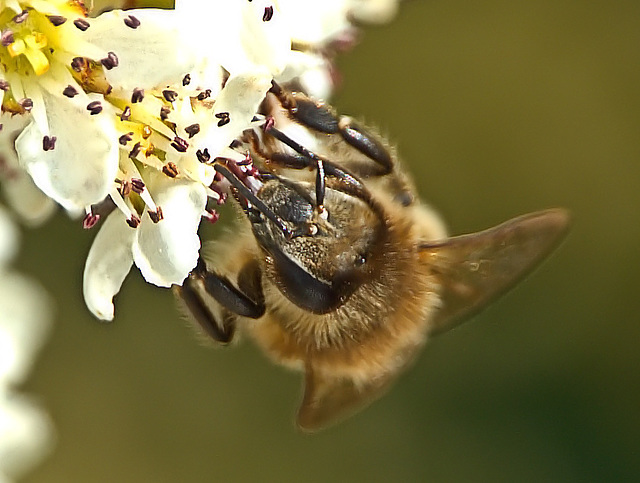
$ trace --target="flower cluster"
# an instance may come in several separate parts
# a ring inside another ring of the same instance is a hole
[[[17,230],[4,209],[0,207],[0,481],[8,481],[8,477],[16,477],[22,474],[41,459],[49,449],[52,441],[52,428],[49,420],[34,401],[17,391],[15,387],[24,381],[29,371],[33,359],[43,340],[49,326],[48,300],[42,289],[34,282],[8,268],[8,264],[17,249]]]
[[[215,162],[227,163],[250,180],[253,168],[240,140],[247,129],[255,129],[265,120],[257,113],[273,82],[292,85],[312,96],[325,98],[331,94],[337,79],[333,59],[336,53],[354,44],[357,37],[354,22],[384,22],[394,15],[399,0],[227,0],[176,0],[174,9],[111,10],[98,15],[89,11],[82,0],[0,0],[0,179],[5,200],[27,225],[46,220],[57,204],[74,216],[83,216],[83,228],[100,227],[86,261],[83,288],[87,306],[96,317],[109,321],[114,315],[113,299],[134,263],[148,282],[164,287],[182,283],[197,262],[201,245],[197,232],[202,219],[216,221],[215,204],[224,202],[228,187],[214,169]],[[0,437],[0,481],[20,474],[45,453],[51,438],[51,425],[35,404],[15,391],[14,386],[22,381],[47,328],[47,298],[37,286],[5,268],[15,248],[16,231],[4,209],[0,208]],[[104,1],[102,8],[132,7],[136,0]]]
[[[73,214],[84,213],[83,227],[101,225],[84,267],[84,295],[89,309],[98,317],[109,321],[115,315],[112,300],[134,263],[148,282],[165,287],[181,283],[196,264],[200,247],[197,230],[202,218],[214,221],[217,215],[210,202],[224,200],[223,185],[218,183],[213,165],[217,158],[241,162],[247,155],[233,142],[261,121],[256,114],[273,81],[296,84],[313,95],[326,97],[335,83],[332,54],[355,40],[353,20],[382,21],[394,12],[396,0],[334,0],[327,2],[280,0],[237,0],[225,2],[178,0],[173,10],[114,10],[91,18],[80,0],[0,0],[0,97],[2,104],[0,143],[0,171],[9,202],[30,221],[39,221],[51,211],[51,199]]]

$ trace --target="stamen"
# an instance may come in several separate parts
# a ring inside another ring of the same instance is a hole
[[[92,115],[96,115],[102,112],[103,108],[100,102],[101,101],[93,101],[88,104],[86,108],[90,113]]]
[[[57,138],[54,136],[50,137],[45,135],[43,138],[43,150],[45,151],[49,151],[54,149]]]
[[[149,216],[154,223],[158,223],[160,221],[164,218],[163,213],[161,207],[156,207],[158,208],[154,211],[148,210],[148,212]]]
[[[150,194],[148,190],[144,188],[144,182],[143,184],[143,189],[138,193],[148,208],[149,213],[150,212],[156,212],[160,211],[160,215],[162,215],[162,210],[158,207],[157,207]]]
[[[8,91],[10,87],[9,83],[5,80],[4,79],[0,79],[0,90],[7,91]]]
[[[189,85],[191,81],[191,77],[190,74],[186,74],[183,79],[182,81],[182,85],[185,86]]]
[[[140,153],[141,149],[141,143],[139,142],[137,142],[133,147],[129,154],[128,158],[132,159],[136,158],[139,153]]]
[[[17,102],[26,112],[30,112],[33,107],[33,101],[29,98],[24,98]]]
[[[141,102],[144,98],[144,90],[139,88],[134,88],[131,99],[132,104],[133,103],[137,103]]]
[[[12,21],[17,24],[19,24],[25,21],[27,18],[29,14],[30,13],[26,10],[23,10],[21,13],[13,17]]]
[[[12,44],[14,43],[15,39],[14,40],[14,35],[12,31],[8,29],[5,29],[0,35],[0,42],[2,46],[7,47]]]
[[[170,112],[170,108],[166,106],[162,106],[160,110],[160,119],[164,121],[168,119],[168,116]]]
[[[133,16],[134,15],[129,15],[128,17],[124,19],[124,21],[125,25],[133,29],[137,29],[140,25],[141,24],[140,20]]]
[[[228,112],[222,112],[214,115],[216,118],[220,119],[218,123],[217,124],[218,127],[222,127],[230,122],[230,117]]]
[[[213,224],[217,222],[218,221],[220,216],[218,212],[214,209],[210,210],[205,210],[202,215],[202,217],[208,221]]]
[[[63,91],[63,95],[64,95],[69,98],[71,98],[75,97],[78,93],[77,89],[70,85],[68,85]]]
[[[189,145],[186,140],[183,139],[177,136],[176,136],[171,144],[172,147],[177,151],[181,153],[183,153],[187,151]]]
[[[65,23],[67,20],[65,17],[57,15],[48,15],[47,17],[50,22],[56,27],[57,27]]]
[[[71,66],[73,70],[79,73],[84,69],[87,63],[85,58],[81,57],[76,57],[72,59]]]
[[[131,217],[126,220],[126,223],[132,228],[137,228],[139,225],[141,221],[139,217],[135,214],[132,214]]]
[[[178,174],[179,172],[177,167],[174,162],[170,162],[163,166],[162,171],[165,175],[171,178],[175,178]]]
[[[210,97],[211,95],[211,89],[206,89],[206,90],[199,93],[197,97],[198,100],[202,101]]]
[[[97,224],[100,219],[100,215],[98,214],[94,214],[91,212],[87,212],[87,213],[84,218],[82,223],[83,229],[87,229],[87,230],[92,228]]]
[[[107,57],[102,59],[101,59],[100,63],[108,70],[110,70],[119,65],[119,62],[117,57],[115,53],[113,52],[109,52]]]
[[[262,20],[265,22],[269,21],[272,19],[274,12],[273,6],[270,6],[265,8]]]
[[[175,91],[166,89],[162,91],[163,96],[167,102],[174,102],[178,97],[178,93]]]
[[[123,112],[121,113],[120,118],[123,121],[127,121],[130,119],[131,115],[131,110],[129,106],[126,106]]]
[[[189,135],[189,138],[191,138],[200,132],[200,125],[196,123],[185,128],[185,132]]]
[[[110,192],[110,196],[116,206],[128,219],[134,216],[131,210],[120,193],[118,188],[114,187]],[[122,181],[119,182],[122,184]]]
[[[142,132],[142,136],[145,140],[149,138],[153,133],[153,132],[150,126],[146,125],[144,125]]]
[[[127,180],[116,180],[116,182],[120,183],[120,188],[119,186],[118,191],[123,198],[127,197],[130,193],[132,189],[132,187],[131,183]]]
[[[138,178],[133,178],[132,177],[131,182],[132,189],[135,193],[140,194],[145,190],[145,184],[143,180]]]
[[[133,139],[132,136],[135,133],[131,132],[128,132],[130,133],[123,134],[123,135],[119,137],[119,143],[124,146],[130,141]]]
[[[74,25],[80,30],[82,31],[86,31],[90,26],[89,22],[85,19],[79,18],[74,21]]]
[[[211,160],[211,156],[206,147],[204,150],[197,150],[196,152],[196,156],[199,161],[203,163],[207,163]]]

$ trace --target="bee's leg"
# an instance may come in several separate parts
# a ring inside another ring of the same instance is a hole
[[[227,312],[214,314],[203,298],[201,292],[197,287],[199,281],[194,277],[189,276],[184,282],[182,286],[178,286],[174,287],[175,293],[182,301],[188,310],[191,317],[200,327],[206,335],[223,344],[229,343],[232,339],[235,332],[235,319]]]
[[[316,186],[316,195],[319,202],[324,199],[325,181],[325,177],[332,177],[337,183],[337,188],[344,192],[359,198],[368,203],[371,202],[370,194],[363,184],[354,176],[346,170],[327,160],[309,150],[292,139],[284,133],[268,123],[265,127],[265,132],[272,136],[295,151],[299,155],[293,155],[280,152],[267,156],[263,153],[259,153],[266,159],[268,163],[276,164],[284,168],[299,169],[309,168],[313,169],[317,169]]]
[[[218,342],[226,343],[231,340],[235,331],[235,315],[253,318],[259,318],[265,313],[264,299],[260,283],[260,270],[258,264],[250,261],[239,271],[238,282],[240,288],[236,288],[227,278],[207,269],[205,262],[200,258],[198,264],[190,274],[181,287],[177,287],[177,292],[186,305],[196,321],[208,335]],[[210,296],[225,310],[213,311],[211,306],[205,302],[204,294]]]
[[[335,115],[326,105],[313,101],[305,96],[295,97],[284,90],[274,82],[271,91],[294,120],[316,131],[326,134],[340,134],[347,143],[378,165],[376,169],[357,174],[364,176],[383,176],[391,173],[394,168],[393,160],[387,148],[375,136],[356,124],[350,117]]]
[[[393,171],[394,165],[390,154],[388,150],[376,137],[369,133],[363,128],[354,123],[352,119],[346,116],[342,116],[339,121],[339,125],[340,133],[345,141],[370,159],[376,162],[383,170],[377,175],[382,176],[389,174]]]
[[[264,301],[259,299],[255,300],[236,287],[224,276],[208,270],[203,260],[200,259],[197,266],[190,275],[203,281],[205,291],[219,303],[228,310],[235,314],[242,316],[256,319],[261,317],[265,311]]]

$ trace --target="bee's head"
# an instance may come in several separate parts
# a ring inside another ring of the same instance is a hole
[[[245,210],[250,221],[255,238],[266,255],[267,274],[284,295],[292,302],[302,308],[315,313],[326,313],[342,305],[363,282],[371,271],[370,258],[378,249],[384,228],[384,220],[378,209],[362,198],[328,186],[324,193],[324,203],[322,209],[317,206],[314,183],[296,182],[275,177],[264,183],[255,196],[272,212],[268,215],[253,205]]]

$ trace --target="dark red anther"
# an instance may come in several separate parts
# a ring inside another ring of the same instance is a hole
[[[54,136],[46,136],[46,134],[43,138],[43,150],[45,151],[49,151],[54,149],[57,138]]]
[[[214,209],[212,210],[206,210],[203,214],[203,218],[204,218],[212,224],[217,222],[220,216],[218,212]]]
[[[175,163],[171,162],[170,162],[163,166],[162,171],[165,175],[171,178],[175,178],[178,174],[179,172],[177,167]]]
[[[145,189],[145,185],[144,181],[138,178],[132,178],[130,182],[131,183],[131,187],[134,192],[138,194],[141,194],[144,190]]]
[[[88,104],[86,108],[90,113],[92,115],[96,115],[102,112],[103,108],[100,102],[101,101],[93,101]]]
[[[126,220],[126,223],[132,228],[137,228],[139,225],[141,220],[140,219],[136,214],[132,214],[130,218]]]
[[[215,117],[219,119],[218,123],[217,124],[218,127],[222,127],[230,122],[230,116],[228,112],[223,112],[215,114]]]
[[[160,206],[158,206],[156,211],[148,211],[149,216],[154,223],[158,223],[160,221],[164,218],[163,213],[163,212]]]
[[[141,102],[144,98],[144,90],[140,88],[134,88],[132,92],[131,101],[133,103],[137,103]]]
[[[120,118],[123,121],[127,121],[130,119],[131,115],[131,110],[129,106],[126,106],[123,112],[121,113]]]
[[[117,57],[115,53],[113,52],[109,52],[106,58],[101,59],[101,64],[108,70],[110,70],[119,65],[119,62]]]
[[[94,227],[98,222],[100,219],[100,215],[98,214],[94,214],[91,212],[86,214],[84,218],[82,223],[83,229],[90,229]]]
[[[74,24],[78,29],[82,31],[86,31],[90,26],[89,22],[85,19],[81,18],[74,20]]]
[[[61,25],[65,23],[67,19],[65,17],[56,15],[48,15],[47,17],[50,22],[56,27]]]
[[[171,145],[175,150],[181,153],[183,153],[187,151],[189,145],[187,141],[183,139],[178,136],[175,136],[173,141]]]
[[[205,150],[197,150],[196,152],[196,156],[199,161],[203,163],[207,163],[211,160],[211,156],[207,148],[203,149]]]
[[[141,25],[141,24],[140,20],[132,15],[128,15],[128,17],[124,19],[124,22],[126,26],[130,28],[135,29]]]

